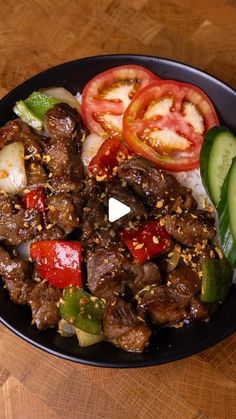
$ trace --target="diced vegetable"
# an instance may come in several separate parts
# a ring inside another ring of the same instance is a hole
[[[32,113],[36,115],[40,120],[44,119],[45,112],[51,108],[56,104],[60,102],[61,101],[44,93],[36,91],[34,91],[24,102],[28,109],[30,109]]]
[[[32,240],[28,240],[28,241],[22,243],[16,247],[17,256],[22,259],[25,260],[29,260],[30,256],[30,246],[32,242]]]
[[[97,153],[93,158],[90,163],[88,168],[90,173],[96,176],[97,180],[103,180],[111,178],[112,176],[116,174],[116,168],[120,163],[128,158],[129,151],[126,145],[122,143],[120,139],[113,137],[114,138],[109,138],[102,144]]]
[[[43,121],[39,118],[28,108],[23,100],[21,100],[17,102],[13,109],[17,116],[19,116],[22,121],[26,123],[32,127],[37,130],[41,130],[43,127]]]
[[[78,328],[76,328],[65,320],[63,319],[62,318],[59,322],[58,327],[58,331],[62,337],[70,337],[76,335],[78,340],[79,346],[81,347],[85,347],[93,345],[104,340],[104,335],[100,334],[95,335],[95,334],[88,333]]]
[[[218,205],[223,184],[233,159],[236,155],[236,137],[226,128],[222,126],[217,126],[210,129],[207,133],[205,137],[200,156],[200,170],[203,183],[210,197],[215,205]]]
[[[224,301],[227,295],[232,284],[232,269],[230,265],[226,259],[209,259],[205,258],[202,263],[202,279],[201,300],[205,302],[213,302]]]
[[[71,92],[70,92],[66,89],[62,87],[49,87],[51,88],[42,89],[41,92],[51,97],[58,99],[59,102],[63,102],[68,104],[72,107],[77,109],[79,113],[80,111],[81,113],[81,107],[79,101],[75,98],[77,97],[73,96]]]
[[[75,328],[77,339],[78,337],[79,346],[81,347],[85,347],[93,345],[100,342],[104,340],[104,338],[102,334],[94,334],[88,333],[78,328]]]
[[[104,301],[90,294],[78,287],[73,286],[65,288],[63,295],[63,301],[60,306],[60,314],[62,318],[77,328],[81,329],[82,331],[96,335],[101,335],[102,331],[101,326],[102,314],[105,306]]]
[[[81,158],[84,165],[86,169],[87,169],[91,161],[98,151],[104,141],[104,138],[94,133],[90,133],[92,134],[88,135],[82,145],[82,149]]]
[[[27,184],[27,180],[25,168],[24,153],[24,146],[22,142],[14,142],[3,147],[0,153],[0,188],[6,192],[12,194],[16,194],[22,191],[26,188]]]
[[[142,224],[137,228],[126,230],[125,228],[121,233],[121,237],[123,241],[137,262],[142,264],[154,257],[169,249],[172,243],[170,236],[164,228],[160,226],[158,222],[154,220],[150,220]]]
[[[70,337],[75,335],[76,334],[75,327],[67,322],[66,320],[62,319],[61,319],[58,324],[58,330],[59,334],[63,337]]]
[[[45,112],[51,108],[56,104],[60,102],[58,99],[51,97],[44,93],[35,91],[30,95],[27,99],[18,101],[13,109],[16,114],[25,122],[34,128],[39,130],[43,128],[43,124],[44,116]]]
[[[236,267],[236,217],[235,213],[236,203],[236,187],[235,189],[236,181],[236,156],[232,163],[223,185],[220,201],[218,206],[219,224],[220,237],[222,249],[225,256],[232,266]]]
[[[26,194],[23,198],[23,204],[26,209],[36,209],[42,214],[42,218],[45,225],[46,224],[46,220],[45,203],[45,191],[43,187],[40,187]]]
[[[60,288],[64,288],[70,285],[82,286],[82,275],[81,271],[82,257],[82,247],[79,242],[65,241],[50,240],[46,241],[39,241],[31,243],[30,252],[32,260],[36,262],[36,271],[41,277],[45,279],[54,286]]]

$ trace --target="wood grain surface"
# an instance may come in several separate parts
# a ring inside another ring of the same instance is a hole
[[[0,24],[0,95],[2,96],[25,79],[56,64],[86,56],[113,53],[138,53],[155,55],[179,60],[206,70],[236,87],[236,0],[210,0],[33,0],[15,1],[1,1]],[[210,349],[187,359],[161,366],[130,370],[102,369],[74,364],[54,357],[29,345],[2,326],[0,330],[0,419],[102,418],[113,419],[159,418],[164,419],[236,418],[236,335],[232,336]]]

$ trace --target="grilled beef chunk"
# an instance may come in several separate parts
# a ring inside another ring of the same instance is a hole
[[[87,284],[90,291],[95,295],[107,299],[113,295],[122,294],[125,289],[125,283],[126,275],[124,271],[123,266],[125,262],[125,258],[121,252],[120,253],[117,247],[114,246],[108,249],[101,248],[95,250],[95,252],[87,251]]]
[[[152,163],[140,157],[135,157],[121,164],[118,170],[118,173],[121,178],[124,178],[137,194],[147,202],[151,207],[155,207],[160,200],[161,209],[165,208],[169,211],[173,211],[178,207],[189,210],[196,207],[196,203],[189,189],[179,184],[174,176],[159,169]]]
[[[216,306],[216,304],[211,304],[202,302],[199,297],[194,297],[191,299],[191,303],[190,312],[188,316],[188,319],[193,320],[205,320],[209,319],[212,312]]]
[[[81,140],[85,132],[82,127],[82,123],[79,113],[73,108],[66,104],[61,103],[48,110],[45,115],[45,128],[51,137],[50,143],[45,148],[45,153],[49,156],[47,164],[48,168],[51,173],[51,186],[58,192],[67,192],[80,189],[81,187],[81,180],[83,176],[83,166],[80,155],[81,155]]]
[[[124,227],[125,224],[132,220],[139,219],[147,218],[147,212],[145,207],[139,198],[134,196],[132,192],[127,186],[125,187],[122,186],[122,181],[113,181],[107,182],[106,187],[106,202],[108,207],[108,199],[111,197],[116,199],[126,205],[130,207],[131,211],[126,215],[118,220],[112,225],[119,227]]]
[[[59,227],[67,234],[72,233],[73,229],[79,226],[79,222],[78,218],[76,214],[76,209],[73,202],[72,198],[70,194],[63,193],[59,193],[59,194],[48,196],[46,203],[48,209],[47,216],[48,219],[51,224],[55,224]]]
[[[31,190],[35,189],[39,187],[45,187],[48,181],[48,176],[45,170],[41,164],[39,163],[33,163],[35,162],[28,164],[26,168],[27,182],[27,188]]]
[[[38,211],[33,209],[28,209],[24,210],[23,208],[17,209],[16,210],[15,205],[20,206],[17,200],[7,195],[8,194],[0,193],[0,206],[1,210],[0,219],[0,239],[11,245],[16,246],[28,240],[32,239],[37,231],[37,227],[41,224],[41,217]]]
[[[57,326],[60,318],[58,306],[57,305],[62,295],[62,290],[51,286],[44,282],[35,284],[30,294],[29,303],[31,307],[32,313],[32,324],[36,325],[38,329],[43,330],[49,327],[53,327]]]
[[[41,142],[41,137],[31,131],[30,127],[19,119],[14,120],[10,121],[4,126],[0,128],[0,150],[6,145],[17,141],[21,141],[24,145],[26,155],[30,155],[33,160],[40,160],[42,155]]]
[[[179,293],[188,296],[192,296],[200,292],[201,288],[201,281],[199,275],[188,266],[186,265],[178,265],[173,271],[168,274],[167,279],[167,283]]]
[[[51,240],[64,240],[66,235],[65,232],[55,225],[50,228],[46,229],[42,229],[42,230],[37,232],[34,237],[33,239],[34,241]]]
[[[126,351],[135,352],[142,352],[148,344],[151,333],[151,331],[147,325],[138,318],[132,305],[121,299],[116,299],[114,298],[108,302],[103,313],[103,331],[106,338],[117,346]]]
[[[149,285],[155,284],[157,285],[161,284],[162,280],[159,268],[156,264],[152,262],[148,262],[143,265],[140,265],[130,261],[125,261],[123,268],[127,278],[126,281],[126,286],[131,292],[133,296],[138,292],[144,288]]]
[[[99,185],[96,184],[93,180],[89,180],[86,186],[84,191],[85,199],[85,205],[83,209],[82,222],[82,241],[86,242],[90,239],[94,239],[93,234],[102,229],[104,229],[104,233],[106,233],[110,227],[110,225],[107,219],[107,212],[103,204],[102,197],[102,191]]]
[[[193,246],[204,241],[208,240],[212,240],[216,234],[216,230],[213,223],[213,219],[207,216],[206,212],[202,211],[195,211],[191,213],[165,215],[164,219],[165,227],[168,233],[173,237],[179,242],[187,246]]]
[[[57,304],[62,294],[62,290],[56,289],[44,282],[38,283],[31,280],[32,276],[32,270],[33,266],[30,262],[21,260],[15,257],[11,257],[9,253],[2,248],[0,248],[0,274],[9,292],[11,298],[15,303],[22,304],[27,304],[31,306],[33,319],[31,323],[36,324],[38,329],[42,330],[48,327],[57,326],[60,316]]]
[[[8,289],[11,298],[15,303],[24,304],[28,303],[29,295],[33,286],[33,284],[30,278],[32,274],[32,266],[29,262],[21,260],[15,257],[11,257],[7,251],[0,247],[0,275],[4,281],[7,289]]]
[[[78,125],[82,125],[81,118],[79,114],[76,109],[72,107],[65,103],[59,103],[47,111],[44,118],[44,124],[45,130],[50,137],[62,138],[68,138],[70,139],[78,126]]]
[[[151,286],[150,289],[142,291],[138,297],[138,306],[140,313],[148,316],[155,324],[159,325],[172,324],[183,320],[187,317],[187,313],[186,308],[189,304],[189,297],[179,294],[173,289],[165,285],[161,285],[157,286]]]
[[[161,276],[157,265],[152,262],[148,262],[143,265],[139,265],[127,258],[124,253],[120,251],[120,247],[113,244],[114,245],[107,248],[98,248],[93,251],[87,251],[87,261],[88,287],[93,294],[107,299],[114,295],[121,295],[127,290],[129,290],[129,294],[134,295],[141,289],[151,284],[161,284]]]

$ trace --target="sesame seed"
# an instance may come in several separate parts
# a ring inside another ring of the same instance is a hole
[[[144,243],[137,243],[139,244],[135,245],[135,250],[139,250],[143,248],[144,247]]]
[[[159,241],[158,237],[154,236],[152,238],[153,243],[158,244],[159,242]]]
[[[164,202],[163,198],[162,200],[159,200],[156,204],[156,208],[160,208],[159,209],[163,207],[164,203]]]

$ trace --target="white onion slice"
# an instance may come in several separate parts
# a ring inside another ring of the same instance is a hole
[[[15,142],[8,145],[4,146],[0,153],[0,188],[6,192],[11,194],[15,194],[20,192],[26,188],[27,184],[27,180],[25,168],[24,151],[24,146],[22,142]]]
[[[66,89],[62,87],[52,87],[50,88],[42,89],[41,91],[46,94],[62,101],[69,104],[72,107],[77,109],[80,114],[81,111],[81,107],[79,101],[77,100],[75,96],[73,96],[71,92],[70,92]]]
[[[94,133],[92,133],[88,135],[83,143],[81,157],[85,168],[86,170],[88,166],[93,157],[95,156],[98,150],[104,141],[104,138]]]
[[[30,240],[23,243],[16,247],[17,256],[21,259],[26,260],[28,260],[30,257],[30,246],[32,242],[32,240]]]

